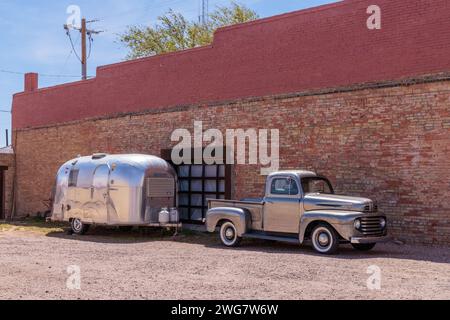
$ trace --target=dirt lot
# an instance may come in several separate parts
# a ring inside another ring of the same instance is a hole
[[[450,248],[413,247],[394,244],[381,245],[373,252],[366,254],[355,252],[349,247],[344,247],[338,256],[328,257],[317,255],[311,249],[270,242],[244,241],[242,248],[229,250],[221,247],[216,237],[202,234],[184,234],[174,239],[170,236],[163,236],[158,232],[146,235],[98,229],[83,237],[69,236],[58,227],[45,228],[41,226],[23,227],[0,224],[0,299],[450,299]],[[66,285],[68,277],[67,267],[78,264],[81,271],[81,290],[69,290]],[[368,271],[369,266],[378,266],[381,271],[381,290],[371,290],[367,288]]]

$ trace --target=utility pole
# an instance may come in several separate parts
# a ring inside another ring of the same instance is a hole
[[[201,24],[206,25],[208,21],[209,15],[209,0],[202,0],[202,10],[201,14],[199,18]]]
[[[86,48],[87,32],[86,20],[87,19],[83,18],[81,24],[81,31],[80,29],[81,34],[82,52],[81,62],[82,66],[82,80],[87,80],[87,46]]]
[[[90,23],[96,22],[96,20],[88,21],[84,18],[81,21],[81,28],[76,28],[78,27],[65,25],[64,24],[64,28],[71,42],[72,48],[76,55],[79,59],[81,63],[82,71],[82,80],[87,80],[88,76],[87,75],[87,62],[89,58],[93,39],[92,40],[92,36],[100,33],[104,31],[91,30],[87,28],[87,24]],[[81,58],[77,55],[75,47],[70,34],[70,29],[72,28],[80,32],[81,34]],[[87,39],[89,39],[89,54],[87,48]]]

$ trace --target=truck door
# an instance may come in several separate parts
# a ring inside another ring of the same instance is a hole
[[[273,232],[297,234],[299,233],[300,218],[300,190],[297,181],[290,177],[282,176],[276,176],[271,179],[268,182],[266,193],[264,213],[264,231],[269,232]]]
[[[94,173],[93,182],[91,190],[91,202],[95,207],[94,213],[92,218],[95,223],[107,224],[109,221],[107,204],[109,195],[109,181],[110,169],[108,165],[101,165],[96,168]]]

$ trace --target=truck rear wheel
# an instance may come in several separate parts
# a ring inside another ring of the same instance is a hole
[[[313,230],[312,235],[312,243],[314,248],[318,253],[323,254],[330,255],[334,254],[338,251],[339,245],[339,238],[335,230],[331,227],[325,224],[320,224]]]
[[[73,234],[79,235],[83,235],[88,231],[90,226],[84,223],[79,219],[73,219],[71,222],[71,227]]]
[[[239,237],[238,234],[237,230],[235,226],[232,222],[226,222],[221,226],[220,233],[220,237],[221,241],[225,246],[230,247],[236,247],[240,245],[242,238]]]

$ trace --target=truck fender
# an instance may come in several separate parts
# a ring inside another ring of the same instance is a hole
[[[251,225],[251,215],[249,211],[245,209],[239,208],[224,207],[222,208],[219,207],[211,209],[207,212],[206,225],[208,232],[215,232],[218,225],[220,221],[227,220],[232,222],[235,226],[237,230],[239,237],[242,237],[247,231]]]
[[[340,211],[338,214],[330,212],[322,211],[312,211],[304,214],[301,220],[299,237],[300,243],[304,243],[306,235],[306,232],[311,223],[320,222],[326,223],[332,226],[341,237],[346,240],[350,240],[354,232],[353,227],[353,222],[357,217],[361,216],[361,213]]]

